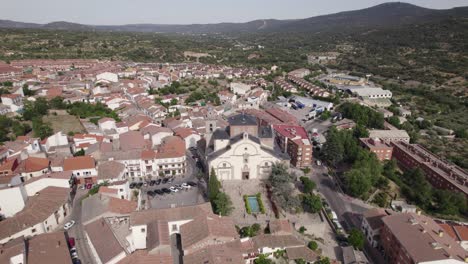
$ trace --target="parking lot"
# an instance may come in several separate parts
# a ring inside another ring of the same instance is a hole
[[[192,178],[191,180],[183,179],[174,180],[173,182],[162,183],[158,185],[149,186],[143,186],[141,189],[143,199],[146,200],[145,204],[146,208],[154,208],[158,209],[194,205],[206,202],[206,200],[203,191],[205,188],[205,183]],[[195,183],[196,186],[185,185],[185,188],[181,185],[188,182]],[[158,194],[154,192],[157,190]]]

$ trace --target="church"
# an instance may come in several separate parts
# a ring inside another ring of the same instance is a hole
[[[270,175],[273,164],[278,163],[284,163],[289,166],[289,156],[281,152],[274,142],[272,130],[270,126],[261,126],[255,117],[244,114],[239,114],[228,118],[229,127],[225,130],[218,129],[213,132],[209,141],[209,145],[207,159],[209,170],[214,169],[219,180],[238,180],[261,179],[267,179]]]

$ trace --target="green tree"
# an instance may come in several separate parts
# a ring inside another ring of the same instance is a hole
[[[65,109],[67,108],[67,104],[65,103],[63,98],[59,96],[56,96],[50,100],[50,105],[52,109]]]
[[[84,156],[85,154],[85,152],[83,148],[80,149],[80,150],[74,153],[74,155],[75,157],[80,156]]]
[[[348,242],[356,249],[362,250],[364,246],[365,241],[365,237],[363,233],[359,230],[355,228],[353,228],[350,232],[348,239]]]
[[[372,184],[371,177],[368,170],[352,169],[351,170],[345,173],[345,181],[347,188],[351,195],[355,197],[360,197],[367,193],[368,193],[371,188]]]
[[[330,264],[330,261],[328,257],[325,257],[321,256],[319,260],[318,260],[313,264]]]
[[[397,116],[393,116],[389,118],[388,117],[388,122],[392,125],[398,128],[400,127],[400,121],[398,117]]]
[[[369,132],[364,126],[360,125],[355,125],[357,126],[353,129],[353,133],[354,137],[359,138],[368,138],[369,136]]]
[[[216,196],[216,197],[212,203],[214,206],[214,212],[219,215],[224,216],[226,216],[230,214],[234,208],[233,208],[231,199],[230,198],[227,194],[223,192],[219,192]]]
[[[221,184],[217,178],[216,172],[215,171],[213,167],[211,170],[209,181],[208,184],[208,196],[211,202],[212,201],[217,198],[218,193],[220,193]]]
[[[304,206],[304,210],[311,213],[315,213],[319,212],[322,208],[323,205],[321,200],[319,196],[312,194],[306,194],[302,196],[302,202]]]
[[[308,248],[309,248],[314,251],[316,251],[318,248],[318,244],[317,242],[312,240],[312,242],[311,240],[308,244]]]
[[[303,185],[304,191],[304,193],[311,193],[316,187],[316,183],[307,177],[303,176],[299,178],[300,179]]]
[[[254,264],[273,264],[273,261],[271,259],[267,258],[268,257],[264,254],[260,254],[254,261]]]
[[[29,89],[29,88],[28,84],[24,84],[22,88],[23,92],[25,96],[31,96],[35,95],[35,91]]]

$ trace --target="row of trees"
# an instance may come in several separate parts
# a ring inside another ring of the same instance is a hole
[[[0,142],[10,141],[11,140],[18,136],[21,136],[26,134],[30,132],[31,131],[31,127],[28,123],[24,122],[20,122],[20,121],[16,119],[8,118],[7,116],[1,115],[0,116]]]
[[[372,109],[368,107],[353,103],[346,102],[340,106],[338,110],[342,113],[344,117],[348,118],[354,121],[358,124],[365,127],[379,129],[383,128],[384,122],[384,117],[382,113],[377,112]]]
[[[219,215],[226,216],[230,214],[234,208],[231,200],[229,196],[221,190],[221,184],[217,178],[214,168],[212,168],[209,178],[208,185],[208,197],[211,203],[214,212]]]

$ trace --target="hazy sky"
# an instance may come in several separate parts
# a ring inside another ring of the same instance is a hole
[[[87,24],[111,25],[135,23],[186,24],[193,23],[244,22],[256,19],[269,18],[283,19],[302,18],[364,8],[389,1],[381,0],[0,0],[0,19],[6,19],[27,22],[46,23],[54,21],[66,21]],[[468,0],[407,0],[406,2],[429,8],[444,9],[459,6],[468,6]]]

